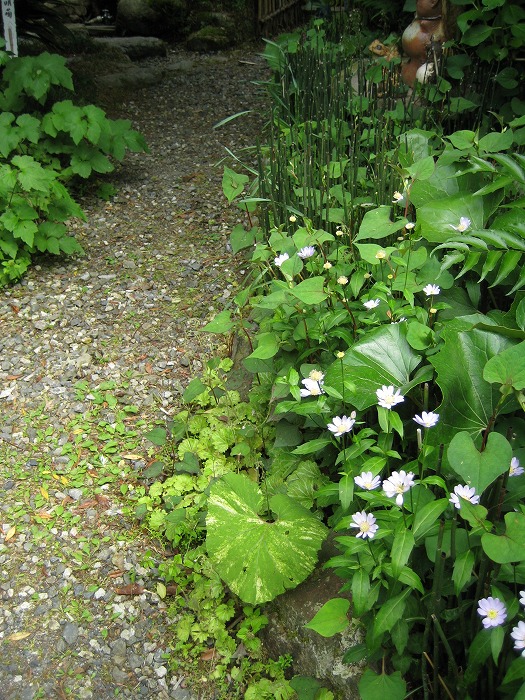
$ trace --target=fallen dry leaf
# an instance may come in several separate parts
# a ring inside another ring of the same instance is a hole
[[[12,375],[8,375],[5,379],[7,380],[5,381],[15,380],[23,376],[22,374],[14,374]]]
[[[14,633],[6,638],[10,641],[19,641],[24,639],[30,636],[32,634],[29,632],[18,632]]]
[[[178,591],[178,586],[173,584],[166,586],[166,595],[176,595]]]
[[[215,648],[210,648],[212,649],[207,650],[201,654],[200,658],[204,661],[212,660],[216,658],[217,653]]]
[[[125,573],[124,570],[120,570],[120,569],[109,573],[108,576],[110,578],[116,578],[121,576]]]
[[[9,540],[15,535],[16,531],[16,526],[12,526],[7,532],[4,539],[7,541]]]
[[[120,456],[124,459],[133,460],[138,460],[142,459],[142,456],[134,453],[128,453],[127,454],[123,454]]]
[[[102,506],[109,506],[110,502],[110,500],[108,497],[101,494],[96,494],[95,497],[97,503]]]
[[[131,596],[140,595],[145,591],[144,587],[138,584],[133,584],[133,583],[121,587],[116,589],[116,594],[120,595]]]
[[[146,363],[145,368],[146,373],[151,374],[153,371],[153,367],[151,363]]]

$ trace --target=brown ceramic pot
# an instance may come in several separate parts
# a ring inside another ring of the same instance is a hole
[[[408,57],[408,61],[402,65],[402,80],[411,87],[415,84],[417,70],[427,62],[429,50],[433,43],[441,45],[445,38],[444,24],[442,18],[442,0],[417,0],[415,17],[411,24],[406,28],[402,36],[402,45],[404,54]]]

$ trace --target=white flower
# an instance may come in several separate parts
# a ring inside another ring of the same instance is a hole
[[[524,650],[521,655],[525,657],[525,622],[520,621],[516,627],[514,627],[511,633],[511,637],[515,640],[514,650]]]
[[[360,537],[372,539],[377,531],[378,527],[375,517],[371,514],[366,514],[365,510],[354,514],[352,516],[353,523],[350,523],[350,527],[354,527],[358,528],[357,537]]]
[[[306,259],[311,257],[316,254],[315,253],[315,247],[313,246],[305,246],[298,251],[297,255],[302,259]]]
[[[431,412],[422,411],[421,416],[414,416],[413,420],[420,425],[426,428],[430,428],[435,426],[439,420],[439,414]]]
[[[324,393],[321,380],[315,380],[311,378],[306,378],[302,380],[305,388],[300,389],[300,395],[302,398],[310,396],[318,396]]]
[[[467,217],[460,217],[460,220],[458,226],[450,225],[451,227],[452,228],[459,232],[463,232],[467,230],[470,226],[471,224],[471,220]]]
[[[343,351],[339,351],[334,355],[339,359],[343,359],[345,355],[345,352]]]
[[[406,229],[409,230],[413,229],[415,227],[415,223],[413,222],[408,222],[405,226]]]
[[[361,475],[354,477],[355,483],[361,488],[367,490],[373,490],[377,488],[381,485],[381,480],[379,476],[373,476],[371,472],[362,472]]]
[[[402,203],[404,199],[404,195],[398,191],[395,191],[393,194],[393,198],[392,202],[395,203]]]
[[[470,502],[470,503],[475,504],[479,504],[479,496],[475,494],[475,489],[466,485],[459,485],[454,487],[454,493],[451,494],[449,501],[454,504],[454,506],[458,509],[461,507],[460,498]]]
[[[398,506],[402,506],[405,493],[414,485],[414,474],[411,472],[406,472],[402,470],[398,472],[395,470],[389,478],[383,481],[383,489],[388,498],[396,497],[396,503]]]
[[[332,268],[332,264],[328,261],[324,263],[323,268],[327,270]]]
[[[441,290],[439,286],[431,284],[427,284],[423,289],[423,292],[428,296],[439,295]]]
[[[292,215],[289,216],[289,220],[291,223],[295,223],[297,219],[296,216],[292,214]]]
[[[377,259],[381,260],[386,258],[386,251],[382,250],[378,250],[374,257]]]
[[[507,616],[506,607],[498,598],[489,597],[478,600],[478,604],[479,606],[477,612],[483,618],[482,622],[485,629],[502,625]]]
[[[519,601],[524,607],[525,605],[525,590],[519,592],[520,596],[520,601]]]
[[[377,307],[380,303],[380,299],[374,299],[363,302],[363,306],[368,310],[370,310]]]
[[[341,276],[337,278],[337,283],[341,285],[346,285],[348,282],[348,278],[345,276]]]
[[[285,261],[289,259],[289,255],[286,253],[282,253],[281,255],[277,256],[274,260],[274,262],[277,267],[281,267],[281,266]]]
[[[520,466],[520,462],[517,458],[513,457],[511,460],[509,472],[509,477],[512,477],[520,475],[524,473],[524,468]]]
[[[404,397],[400,393],[400,389],[396,389],[392,386],[387,386],[383,385],[380,389],[376,390],[376,393],[378,401],[378,405],[389,410],[395,406],[395,405],[404,401]]]
[[[323,373],[319,370],[311,370],[308,376],[309,378],[310,379],[321,384],[324,379],[324,373]]]
[[[336,236],[340,236],[339,237],[344,235],[344,233],[341,228],[337,228],[335,234]]]
[[[351,413],[350,417],[345,416],[339,417],[337,416],[332,419],[332,423],[327,424],[328,429],[337,437],[339,437],[346,433],[351,431],[355,423],[356,417],[355,411]]]

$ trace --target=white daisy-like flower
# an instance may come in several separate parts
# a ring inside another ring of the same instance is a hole
[[[343,230],[339,228],[337,228],[335,232],[335,235],[339,237],[343,236],[344,234]]]
[[[471,220],[467,217],[460,217],[460,220],[458,226],[450,225],[450,227],[459,232],[463,232],[467,230],[470,226],[471,224]]]
[[[398,203],[398,204],[402,203],[404,199],[404,195],[398,191],[396,191],[393,193],[393,197],[392,202],[394,203]]]
[[[315,247],[313,246],[305,246],[298,251],[297,255],[302,259],[306,259],[311,257],[316,254],[315,253]]]
[[[321,383],[324,379],[324,373],[319,370],[311,370],[308,376],[311,380]]]
[[[439,295],[441,290],[439,286],[437,285],[432,284],[428,284],[423,288],[423,292],[427,295],[425,296],[430,296]]]
[[[410,230],[411,230],[415,227],[415,223],[413,222],[409,222],[405,225],[405,229]]]
[[[454,491],[451,495],[449,500],[458,510],[461,506],[461,502],[460,499],[466,500],[475,505],[479,503],[480,496],[475,494],[475,488],[471,487],[467,485],[458,485],[454,487]]]
[[[355,483],[361,488],[365,490],[374,490],[381,485],[381,480],[379,476],[373,476],[372,472],[363,472],[358,476],[354,477]]]
[[[297,220],[296,216],[292,214],[292,215],[289,216],[289,220],[291,223],[295,223]]]
[[[381,260],[386,258],[386,251],[382,250],[378,250],[374,257],[377,259]]]
[[[399,403],[404,402],[404,397],[400,394],[400,389],[396,389],[392,386],[387,386],[383,385],[380,389],[376,390],[376,393],[378,401],[378,405],[389,410]]]
[[[520,600],[519,601],[521,605],[525,606],[525,590],[519,592],[520,598]]]
[[[515,640],[514,649],[517,650],[522,650],[522,656],[525,656],[525,622],[521,621],[514,627],[511,633],[511,637]]]
[[[477,613],[483,618],[482,622],[485,629],[502,625],[507,616],[506,608],[503,602],[497,598],[489,597],[487,598],[479,599]]]
[[[335,355],[337,359],[343,359],[345,355],[345,352],[343,351],[337,351]]]
[[[431,412],[422,411],[421,416],[415,415],[413,419],[417,423],[425,428],[429,428],[433,427],[438,423],[439,419],[439,414]]]
[[[363,302],[363,306],[368,310],[372,310],[372,309],[377,307],[380,303],[380,299],[373,299],[365,302]]]
[[[337,283],[341,285],[346,285],[348,282],[348,278],[345,276],[341,276],[337,278]]]
[[[350,432],[355,424],[356,418],[356,413],[354,410],[348,418],[346,415],[339,417],[337,416],[332,419],[332,423],[327,424],[327,428],[337,437],[339,437],[346,433]]]
[[[519,460],[515,457],[514,456],[511,460],[509,472],[509,477],[512,477],[522,475],[525,471],[523,467],[520,466],[520,464]]]
[[[310,378],[306,378],[301,381],[304,385],[304,388],[300,389],[300,396],[303,398],[310,396],[318,396],[324,393],[322,386],[322,381],[317,381]]]
[[[332,268],[332,264],[328,261],[324,263],[323,268],[327,270]]]
[[[282,253],[282,254],[278,256],[274,259],[274,263],[277,267],[281,267],[281,266],[285,261],[289,259],[289,255],[286,253]]]
[[[372,514],[368,514],[364,511],[353,514],[352,517],[353,523],[350,523],[350,527],[358,528],[359,530],[356,534],[357,537],[367,538],[372,539],[375,535],[379,527],[376,523],[376,519]]]
[[[414,473],[401,470],[399,472],[395,471],[392,474],[388,479],[384,480],[382,486],[385,493],[389,498],[396,497],[396,503],[399,507],[403,505],[404,495],[414,484]]]

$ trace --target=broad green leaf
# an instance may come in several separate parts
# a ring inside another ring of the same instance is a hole
[[[222,184],[223,191],[229,202],[232,202],[236,197],[242,193],[246,184],[249,180],[248,176],[244,174],[239,174],[226,166],[224,168]]]
[[[389,324],[369,331],[364,338],[353,345],[346,353],[342,361],[338,361],[329,367],[326,373],[325,382],[344,395],[348,403],[354,405],[358,410],[363,410],[377,403],[376,391],[384,385],[400,388],[403,394],[411,385],[410,376],[420,363],[422,358],[409,346],[405,336],[406,331],[401,324]],[[343,379],[341,371],[341,362],[344,369],[344,374],[352,379],[353,387],[343,387]],[[421,382],[426,381],[425,377],[421,377]],[[415,383],[421,383],[415,379]]]
[[[488,426],[501,397],[497,387],[494,387],[483,379],[483,370],[488,361],[514,343],[509,339],[497,334],[478,329],[462,330],[460,325],[455,326],[455,322],[450,322],[443,332],[444,345],[439,353],[429,358],[437,372],[437,382],[443,394],[443,402],[439,408],[440,420],[437,426],[430,431],[427,438],[431,444],[448,443],[458,431],[467,431],[475,437]]]
[[[343,475],[339,482],[339,498],[343,511],[347,511],[353,499],[354,489],[354,480],[352,476],[348,475]]]
[[[257,604],[273,599],[287,589],[297,586],[311,573],[317,562],[317,553],[326,535],[326,527],[309,511],[284,494],[278,494],[268,499],[273,518],[270,522],[260,517],[267,501],[256,484],[244,475],[231,473],[225,475],[211,487],[208,503],[207,528],[207,549],[215,569],[232,590],[245,602]]]
[[[279,352],[279,336],[273,332],[269,332],[265,333],[261,333],[257,335],[257,348],[247,357],[250,358],[266,360],[273,357]]]
[[[207,386],[197,377],[192,379],[185,390],[183,394],[183,400],[188,403],[190,403],[196,398],[207,390]]]
[[[483,370],[483,378],[490,383],[495,383],[511,387],[517,390],[521,390],[525,388],[525,341],[518,345],[508,348],[488,361]]]
[[[406,169],[413,180],[428,180],[434,172],[435,166],[434,158],[431,155],[417,161]]]
[[[352,592],[353,614],[357,616],[363,615],[367,610],[367,605],[370,588],[370,578],[368,573],[363,568],[359,568],[352,577],[351,588]]]
[[[405,682],[402,678],[400,672],[396,672],[390,675],[384,674],[379,674],[368,668],[364,673],[359,682],[359,691],[361,700],[401,700],[405,699],[407,687]]]
[[[230,244],[231,244],[233,253],[235,254],[241,250],[252,246],[255,242],[255,229],[248,231],[246,231],[242,224],[237,224],[232,230],[230,236]]]
[[[312,305],[319,304],[326,299],[328,295],[324,288],[324,277],[313,277],[305,280],[289,290],[290,293],[306,305]]]
[[[447,457],[450,465],[454,472],[459,475],[464,483],[475,488],[476,494],[481,495],[490,484],[499,476],[508,471],[512,456],[512,447],[502,434],[494,432],[490,433],[484,450],[480,452],[476,447],[470,434],[466,432],[461,432],[456,434],[450,443],[447,450]]]
[[[338,633],[342,632],[348,627],[349,623],[347,614],[350,606],[350,600],[341,598],[333,598],[323,605],[310,622],[305,625],[306,628],[311,629],[315,631],[322,636],[327,637],[331,637]]]
[[[166,429],[159,426],[149,431],[144,437],[154,444],[158,446],[165,446],[167,439],[167,433]]]
[[[393,223],[390,218],[391,214],[391,206],[381,206],[376,209],[366,212],[358,232],[354,240],[355,242],[367,239],[380,239],[388,237],[401,230],[406,223],[406,219],[401,219]]]
[[[488,533],[483,534],[481,541],[483,549],[489,558],[493,561],[500,564],[525,561],[525,515],[521,513],[512,512],[505,515],[505,520],[506,530],[504,534],[499,536]]]
[[[468,654],[468,665],[465,674],[465,682],[469,684],[475,681],[479,673],[480,667],[484,664],[491,654],[490,630],[482,629],[475,637],[470,646]]]
[[[234,323],[231,319],[231,312],[226,309],[216,315],[214,319],[204,326],[201,330],[205,332],[222,334],[227,333],[234,327]]]
[[[461,193],[442,199],[432,201],[418,208],[418,222],[421,234],[426,240],[435,243],[443,243],[448,240],[461,240],[462,234],[453,229],[459,225],[461,217],[465,217],[471,219],[471,229],[484,229],[484,219],[483,198]]]
[[[520,655],[519,657],[514,659],[511,664],[503,680],[502,685],[508,684],[517,680],[525,680],[525,658]]]
[[[505,637],[505,630],[503,626],[498,626],[491,629],[490,641],[491,645],[491,651],[493,660],[496,665],[498,664],[498,660],[503,644]]]
[[[412,527],[412,533],[416,542],[423,537],[435,526],[443,512],[445,511],[449,504],[448,499],[444,498],[428,503],[423,507],[418,509],[415,515]]]

